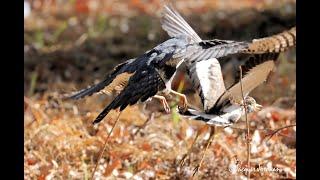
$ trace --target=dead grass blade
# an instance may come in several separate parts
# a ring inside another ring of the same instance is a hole
[[[251,143],[250,133],[250,129],[249,122],[247,114],[247,105],[245,101],[244,95],[243,94],[242,77],[242,70],[241,66],[239,66],[240,72],[240,85],[241,93],[243,101],[245,113],[246,126],[247,130],[246,138],[247,148],[247,165],[249,170],[247,176],[248,179],[250,179],[250,154],[251,146],[250,141]]]
[[[274,132],[272,132],[265,137],[267,137],[269,138],[265,141],[267,142],[276,134],[285,129],[288,128],[296,126],[296,124],[292,124],[290,125],[289,125],[279,128],[275,130],[272,131]]]
[[[108,141],[111,134],[112,134],[113,130],[117,123],[121,114],[121,113],[120,111],[119,115],[118,115],[116,120],[112,127],[112,128],[108,134],[108,135],[103,146],[103,148],[99,154],[99,156],[94,169],[92,173],[91,178],[92,180],[94,177],[94,175],[96,171],[100,161],[107,146]]]
[[[195,175],[199,170],[201,166],[204,159],[205,155],[213,140],[213,138],[215,134],[215,128],[217,127],[213,126],[210,126],[210,136],[207,142],[206,147],[203,153],[200,161],[198,165],[196,166],[194,170],[193,177],[195,176]]]

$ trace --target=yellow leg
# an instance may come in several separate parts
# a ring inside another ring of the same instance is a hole
[[[201,166],[207,150],[210,146],[212,142],[215,132],[215,127],[210,126],[210,136],[206,143],[206,147],[202,155],[201,159],[199,163],[195,168],[194,171],[193,176],[198,172]]]
[[[164,96],[156,95],[152,97],[158,99],[159,99],[163,106],[167,114],[168,113],[170,112],[170,107],[166,100],[166,98]]]
[[[182,104],[181,108],[179,105],[178,107],[180,111],[185,112],[187,109],[187,99],[185,95],[181,93],[177,92],[173,90],[170,90],[170,94],[171,93],[179,97],[180,103]]]

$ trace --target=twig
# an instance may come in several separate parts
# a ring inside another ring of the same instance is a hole
[[[276,134],[281,131],[287,128],[296,126],[296,124],[293,124],[289,125],[279,128],[275,130],[271,133],[266,136],[270,136],[269,137],[266,141],[267,142]]]
[[[194,145],[195,145],[196,141],[198,138],[200,134],[200,132],[198,129],[196,136],[193,141],[190,147],[187,152],[182,158],[179,163],[180,168],[181,167],[184,166],[185,162],[185,159],[190,155]]]
[[[279,129],[275,129],[263,128],[257,128],[254,130],[262,131],[266,131],[271,132],[279,130]],[[247,131],[247,129],[240,128],[238,127],[237,127],[228,126],[224,127],[224,129],[227,128],[235,129],[236,130]],[[284,128],[286,128],[296,126],[295,124],[293,124],[279,128],[281,129]]]
[[[118,114],[118,115],[116,120],[112,127],[112,128],[108,134],[108,135],[104,144],[103,148],[99,154],[99,156],[96,164],[91,176],[91,178],[92,180],[99,164],[100,159],[101,159],[104,152],[107,146],[108,141],[110,136],[113,131],[113,130],[116,125],[118,121],[122,111]]]
[[[193,178],[198,171],[199,171],[203,161],[206,153],[211,144],[212,144],[213,138],[215,134],[215,128],[217,127],[213,126],[210,126],[210,136],[206,145],[206,147],[204,151],[200,161],[199,164],[195,167],[194,172],[192,176]]]
[[[154,119],[154,112],[152,112],[150,116],[148,118],[143,124],[144,125],[139,126],[138,130],[132,135],[135,136],[141,131],[141,129],[145,128],[148,122]]]
[[[241,66],[239,66],[240,72],[240,85],[241,93],[243,101],[245,113],[246,124],[247,132],[247,136],[246,134],[247,138],[246,137],[247,141],[247,161],[248,171],[247,178],[250,179],[250,152],[251,148],[250,139],[250,132],[249,121],[247,115],[247,105],[245,101],[244,95],[243,95],[242,78],[242,70]]]
[[[284,135],[286,134],[279,133],[279,131],[283,130],[283,129],[291,127],[296,126],[295,124],[290,124],[292,125],[288,125],[274,130],[272,129],[267,128],[263,129],[259,129],[259,128],[255,130],[262,131],[272,132],[270,133],[263,138],[265,138],[269,136],[272,136],[276,134],[277,133],[282,136],[292,138],[292,136]],[[238,128],[238,127],[227,126],[224,128],[228,127],[236,130],[247,131],[247,129]],[[271,139],[273,137],[270,137],[267,141]]]

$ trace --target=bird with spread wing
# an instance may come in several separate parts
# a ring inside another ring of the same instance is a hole
[[[166,94],[172,93],[181,97],[182,106],[186,108],[186,99],[184,95],[174,91],[171,88],[171,82],[178,66],[183,61],[183,57],[178,55],[185,50],[189,38],[185,36],[172,38],[164,42],[136,58],[125,61],[117,66],[108,74],[104,80],[97,84],[86,89],[80,91],[69,97],[72,99],[79,99],[101,91],[107,93],[117,89],[121,91],[115,98],[96,118],[93,123],[99,123],[111,110],[119,108],[121,112],[123,110],[129,105],[136,104],[139,100],[143,102],[152,97],[160,99],[166,111],[169,112],[170,108],[164,96],[156,95],[160,92],[164,92]]]
[[[121,91],[115,98],[97,117],[94,121],[94,123],[100,122],[111,110],[119,108],[121,112],[123,110],[129,105],[136,104],[139,100],[143,102],[152,97],[160,99],[166,111],[169,112],[170,108],[165,97],[160,95],[162,93],[165,95],[172,93],[180,97],[180,104],[179,109],[183,112],[187,110],[187,101],[186,96],[171,89],[171,83],[178,67],[186,58],[191,57],[195,60],[200,59],[205,59],[215,57],[221,57],[227,54],[232,54],[244,49],[248,48],[247,43],[233,41],[215,40],[202,40],[199,38],[184,34],[180,34],[162,43],[138,57],[127,61],[115,67],[107,76],[103,81],[91,87],[82,90],[69,97],[72,99],[79,99],[97,92],[109,92],[115,89],[120,89]],[[226,47],[231,47],[226,50]]]
[[[226,126],[231,125],[240,119],[243,114],[257,111],[263,106],[257,104],[254,98],[248,96],[250,92],[265,81],[270,73],[273,69],[276,61],[280,52],[286,51],[287,49],[296,45],[296,28],[294,27],[287,31],[268,37],[245,42],[247,45],[247,49],[238,49],[238,52],[233,51],[232,55],[247,56],[244,65],[241,66],[241,75],[237,77],[235,83],[228,88],[225,87],[225,83],[223,79],[219,58],[224,56],[208,57],[194,54],[185,59],[184,62],[186,64],[187,72],[191,80],[193,88],[197,90],[202,103],[202,109],[189,108],[186,112],[179,111],[180,114],[191,119],[203,121],[207,124],[217,126]],[[181,36],[183,34],[190,37],[195,42],[203,42],[197,34],[175,9],[170,6],[165,6],[163,12],[161,21],[162,27],[168,34],[171,37]],[[226,45],[223,51],[227,52],[234,47]],[[210,138],[208,139],[207,144],[213,136],[214,130],[212,126],[210,133]],[[181,166],[186,156],[190,153],[191,147],[186,155],[181,159]],[[198,133],[192,145],[192,147],[198,136]],[[200,166],[201,162],[195,170],[196,171]],[[215,42],[220,40],[211,40]],[[230,55],[231,54],[227,54],[223,57]]]
[[[248,96],[251,91],[267,79],[267,77],[274,67],[274,62],[277,58],[279,53],[284,51],[295,45],[296,32],[295,27],[288,31],[269,37],[254,40],[240,43],[248,45],[243,49],[236,49],[231,45],[227,44],[217,51],[211,52],[217,54],[209,57],[198,53],[194,53],[185,58],[184,63],[186,64],[187,72],[191,80],[193,87],[199,91],[199,97],[201,100],[203,107],[201,111],[190,108],[181,114],[205,121],[209,124],[216,125],[229,125],[237,121],[241,116],[243,109],[242,95],[240,91],[240,82],[238,77],[235,83],[226,90],[221,70],[219,58],[231,55],[242,55],[244,54],[248,56],[246,62],[243,67],[244,76],[242,80],[243,92],[249,112],[260,109],[260,105],[257,104],[253,98]],[[163,29],[167,32],[169,36],[174,37],[185,35],[189,37],[195,42],[201,43],[205,46],[210,43],[220,41],[224,42],[227,40],[220,40],[216,39],[209,41],[203,41],[191,27],[182,17],[177,11],[170,6],[165,6],[163,12],[161,21]],[[234,104],[237,108],[234,109]]]

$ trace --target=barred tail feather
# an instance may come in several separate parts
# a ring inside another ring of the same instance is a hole
[[[296,44],[296,27],[294,27],[289,30],[272,36],[258,39],[254,39],[247,50],[246,51],[250,53],[277,53],[285,51],[291,47],[294,47]]]

